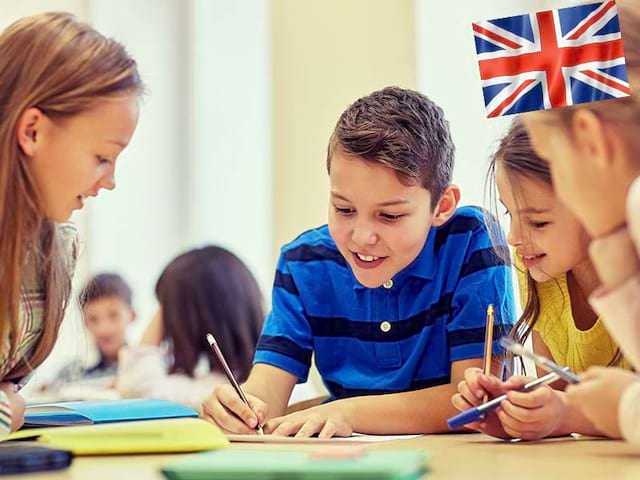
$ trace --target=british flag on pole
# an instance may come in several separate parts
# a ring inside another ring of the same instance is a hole
[[[473,23],[473,29],[487,117],[495,117],[594,101],[629,96],[631,92],[628,81],[622,39],[615,0]]]

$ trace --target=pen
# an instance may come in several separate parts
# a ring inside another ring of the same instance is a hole
[[[251,409],[249,402],[228,365],[214,337],[211,333],[207,333],[206,338],[213,351],[222,365],[226,375],[229,381],[243,402]],[[260,436],[264,434],[262,426],[258,422],[256,429]]]
[[[471,408],[460,413],[448,419],[447,422],[450,429],[455,429],[472,422],[479,420],[484,417],[485,414],[499,407],[502,401],[508,398],[506,393],[476,407]],[[559,378],[559,374],[552,372],[525,385],[517,391],[528,392],[543,384],[550,383]]]
[[[571,384],[579,383],[579,379],[576,374],[571,371],[567,368],[560,367],[556,363],[545,357],[534,353],[518,343],[507,337],[500,338],[500,345],[514,354],[530,359],[537,365],[549,372],[556,373],[561,378]]]
[[[489,304],[487,308],[486,318],[484,346],[483,367],[483,373],[487,376],[491,374],[491,366],[493,337],[494,317],[494,308],[493,304]],[[483,403],[486,403],[489,395],[485,394],[483,399]]]

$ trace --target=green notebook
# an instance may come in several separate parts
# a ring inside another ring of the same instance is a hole
[[[186,460],[168,465],[161,472],[170,480],[207,480],[211,479],[248,480],[281,480],[306,479],[310,480],[325,479],[410,480],[419,479],[427,470],[426,464],[427,456],[425,452],[420,450],[402,451],[368,451],[358,457],[346,459],[320,458],[310,456],[309,452],[263,450],[227,449],[221,451],[205,453],[193,456]]]

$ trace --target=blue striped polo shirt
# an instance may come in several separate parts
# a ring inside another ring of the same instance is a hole
[[[300,383],[306,381],[313,353],[320,374],[333,399],[413,390],[450,383],[451,362],[482,357],[487,304],[495,304],[494,352],[501,353],[496,340],[513,325],[515,313],[510,267],[503,259],[509,256],[497,255],[488,233],[484,211],[476,207],[460,207],[445,225],[431,228],[421,252],[415,260],[383,286],[376,288],[363,287],[356,279],[350,267],[338,250],[326,225],[306,232],[282,248],[275,276],[272,298],[272,310],[266,319],[253,362],[268,364],[282,369],[297,377]],[[498,248],[505,250],[504,237],[500,231]]]

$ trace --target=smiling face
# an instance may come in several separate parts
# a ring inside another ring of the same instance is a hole
[[[28,165],[35,181],[35,185],[41,197],[45,215],[48,219],[60,222],[68,220],[74,210],[82,208],[87,197],[96,196],[102,188],[111,189],[116,188],[114,179],[116,160],[128,143],[136,128],[138,117],[138,95],[133,95],[104,101],[94,108],[66,119],[55,121],[35,109],[25,112],[26,116],[23,139],[21,145],[28,158]]]
[[[511,218],[510,228],[507,239],[535,281],[542,282],[568,272],[584,261],[588,259],[588,247],[590,239],[575,216],[558,200],[551,186],[539,180],[512,173],[508,174],[500,160],[496,167],[496,183],[501,201]]]
[[[408,186],[401,182],[396,171],[386,166],[357,157],[346,155],[337,149],[331,161],[330,181],[329,230],[340,252],[349,264],[357,280],[366,287],[375,288],[380,286],[410,264],[421,252],[432,224],[433,214],[430,210],[430,192],[420,185]]]

